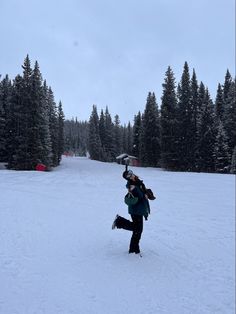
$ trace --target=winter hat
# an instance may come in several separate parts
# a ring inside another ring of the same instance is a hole
[[[131,178],[132,175],[134,175],[132,170],[127,170],[123,172],[123,178],[127,180]]]

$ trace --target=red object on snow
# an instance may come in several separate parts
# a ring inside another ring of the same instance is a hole
[[[37,164],[36,166],[36,170],[39,171],[46,171],[46,166],[43,164]]]

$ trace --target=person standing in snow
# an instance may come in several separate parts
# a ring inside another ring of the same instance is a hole
[[[147,220],[148,216],[150,213],[150,208],[148,200],[148,197],[146,193],[146,188],[143,182],[130,170],[126,170],[123,174],[123,178],[127,180],[126,188],[128,189],[128,193],[125,198],[125,202],[128,206],[128,211],[131,216],[132,221],[126,219],[118,215],[116,215],[115,219],[112,225],[112,229],[118,228],[119,229],[123,229],[127,230],[132,231],[132,235],[129,248],[129,253],[134,253],[139,254],[140,252],[139,242],[143,231],[143,216]]]

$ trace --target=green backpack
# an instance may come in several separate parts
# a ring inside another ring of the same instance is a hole
[[[137,204],[138,200],[138,197],[134,197],[132,193],[128,192],[125,196],[124,201],[128,206]]]

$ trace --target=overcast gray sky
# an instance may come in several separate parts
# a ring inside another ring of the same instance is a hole
[[[22,72],[21,65],[28,52],[33,65],[38,60],[43,77],[52,88],[56,101],[62,101],[66,119],[77,116],[80,121],[89,119],[93,103],[97,105],[99,111],[107,105],[112,116],[119,114],[122,124],[133,120],[134,115],[144,110],[147,95],[149,91],[155,92],[159,106],[162,93],[162,85],[167,67],[170,65],[175,73],[176,81],[179,82],[183,69],[184,61],[188,62],[191,73],[194,67],[198,80],[203,82],[209,89],[214,100],[218,82],[223,83],[227,68],[235,76],[235,0],[229,0],[78,0],[0,0],[0,75],[9,74],[11,79]]]

